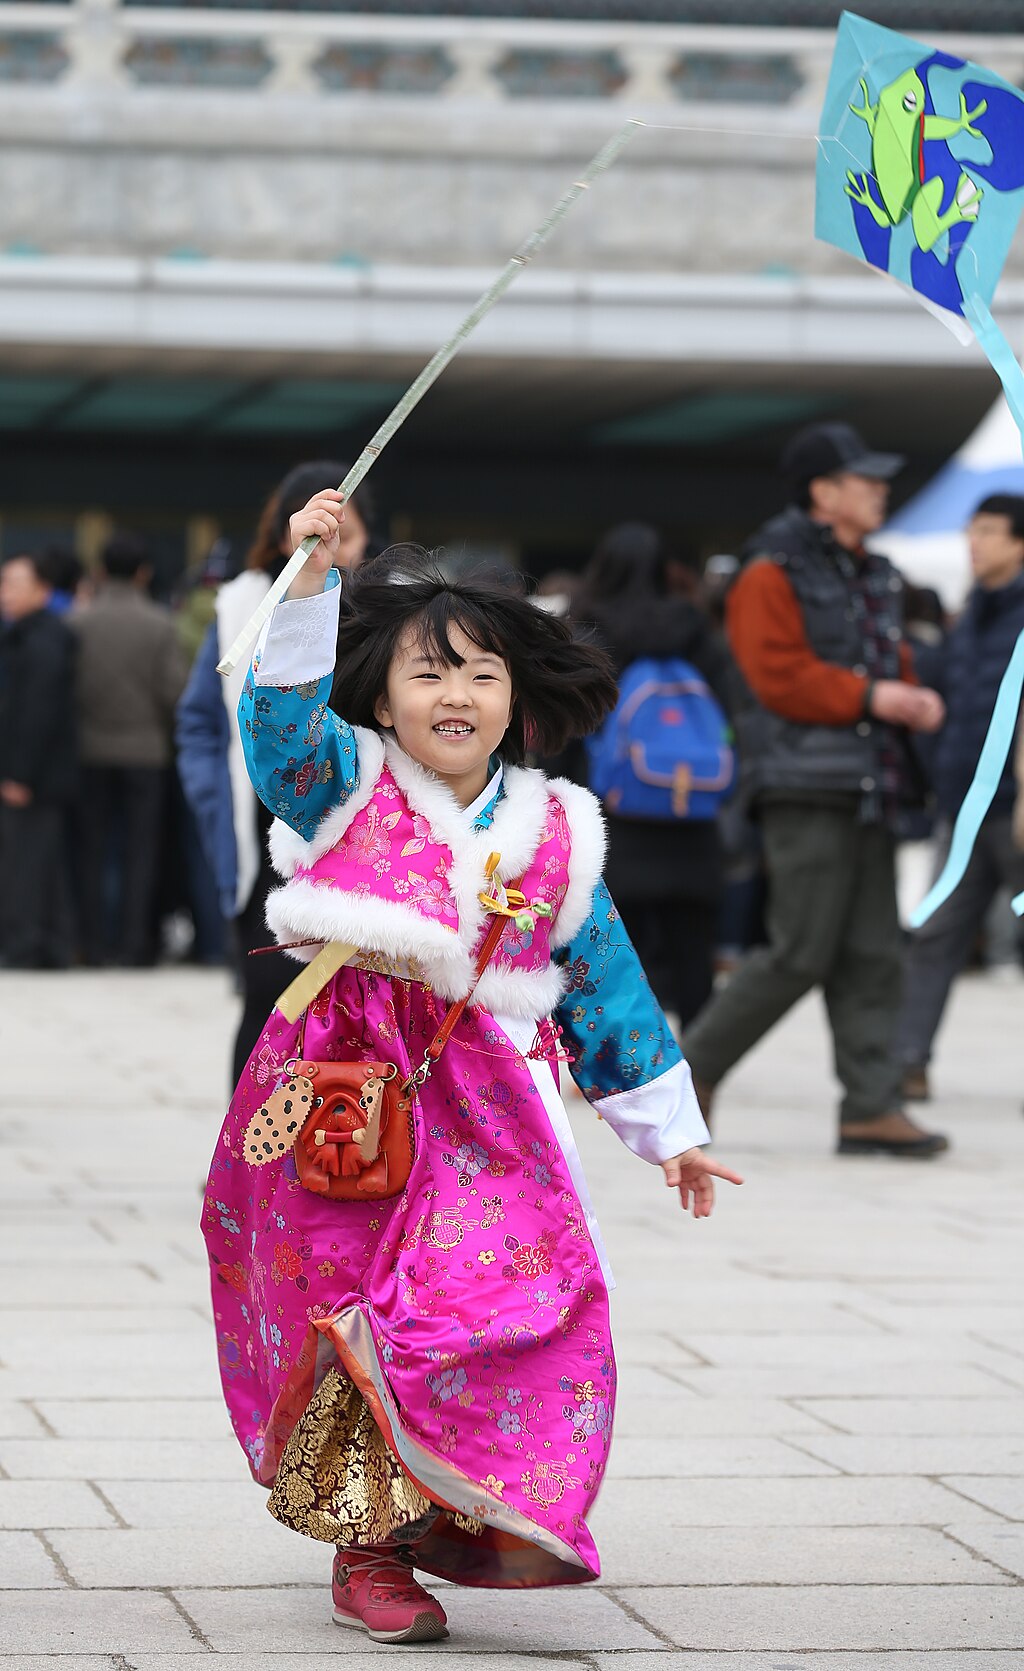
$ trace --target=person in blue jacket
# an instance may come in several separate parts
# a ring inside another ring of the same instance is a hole
[[[223,913],[234,924],[243,1006],[233,1053],[232,1083],[236,1083],[279,993],[290,982],[295,969],[275,946],[263,920],[267,891],[277,883],[267,857],[266,838],[271,820],[250,785],[235,715],[248,664],[243,660],[234,674],[224,679],[216,671],[218,660],[259,603],[291,553],[288,530],[289,520],[316,492],[337,487],[349,471],[346,463],[322,459],[297,465],[276,488],[264,506],[244,569],[218,591],[215,619],[200,650],[177,711],[178,767],[183,789],[195,817],[203,849],[214,876]],[[371,509],[367,489],[359,489],[347,503],[341,560],[348,569],[360,565],[370,544]]]
[[[974,583],[961,616],[932,665],[918,664],[945,700],[948,719],[936,742],[932,766],[938,816],[938,872],[948,854],[954,822],[973,779],[992,716],[999,686],[1024,625],[1024,497],[1000,493],[982,500],[967,527]],[[1012,824],[1017,787],[1012,756],[1006,763],[993,802],[981,826],[968,867],[957,889],[913,935],[908,950],[897,1049],[904,1075],[903,1094],[909,1100],[925,1101],[931,1096],[927,1068],[952,982],[964,967],[993,898],[1002,886],[1016,893],[1024,889],[1024,856],[1014,844]]]

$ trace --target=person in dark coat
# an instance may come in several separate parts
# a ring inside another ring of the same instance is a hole
[[[735,1065],[813,986],[822,988],[833,1036],[836,1070],[842,1086],[837,1153],[884,1153],[921,1159],[946,1151],[948,1139],[917,1127],[902,1108],[901,1077],[893,1046],[900,997],[902,949],[895,890],[895,838],[901,811],[912,789],[906,735],[939,731],[945,709],[936,691],[919,686],[902,625],[902,581],[891,565],[864,545],[885,520],[890,480],[903,465],[901,456],[874,452],[851,426],[830,421],[809,426],[788,441],[780,462],[791,502],[748,542],[749,560],[727,595],[726,616],[730,647],[742,680],[735,718],[740,758],[740,791],[760,824],[768,881],[767,946],[751,952],[681,1040],[706,1117],[717,1086]]]
[[[74,723],[74,640],[66,625],[49,608],[52,590],[34,556],[20,555],[8,560],[0,570],[0,841],[0,871],[3,963],[10,968],[60,968],[70,961],[71,931],[65,836],[67,809],[76,787],[76,757]]]
[[[186,668],[171,613],[146,596],[151,573],[146,546],[132,534],[114,534],[101,552],[99,582],[90,604],[71,617],[78,642],[77,696],[82,764],[82,789],[78,815],[81,837],[82,883],[81,906],[84,960],[101,967],[112,954],[123,967],[146,967],[156,962],[156,912],[166,814],[173,713],[185,682]]]
[[[982,500],[970,522],[968,532],[974,583],[962,614],[943,645],[930,655],[926,671],[946,702],[946,723],[938,738],[931,763],[939,823],[937,828],[939,869],[948,855],[954,822],[972,782],[988,730],[1000,684],[1024,625],[1024,496],[994,495]],[[1012,757],[1006,761],[994,798],[982,824],[967,869],[957,889],[911,939],[906,960],[903,1001],[896,1050],[904,1072],[903,1094],[910,1100],[927,1100],[930,1094],[927,1068],[951,985],[964,966],[992,900],[1002,886],[1015,894],[1024,889],[1024,857],[1015,845],[1012,826],[1017,787]]]
[[[658,821],[620,817],[606,811],[609,847],[605,878],[660,1004],[686,1025],[710,996],[718,914],[723,891],[723,866],[715,820]],[[693,664],[726,710],[728,706],[728,662],[707,617],[692,600],[668,593],[666,554],[658,530],[643,523],[624,523],[613,528],[601,539],[584,574],[574,613],[578,625],[590,630],[615,661],[619,675],[635,660],[681,658]]]

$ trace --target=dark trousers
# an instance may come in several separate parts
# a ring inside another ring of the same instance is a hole
[[[162,768],[89,766],[83,771],[79,819],[81,850],[81,907],[84,956],[89,963],[101,963],[113,952],[125,965],[142,965],[155,960],[154,909],[162,840],[162,824],[166,803],[166,773]]]
[[[1001,887],[1009,887],[1014,894],[1024,890],[1024,856],[1014,846],[1010,814],[985,818],[963,878],[954,893],[912,937],[906,954],[903,1003],[897,1034],[897,1057],[904,1066],[928,1064],[952,983],[966,963],[989,906]],[[952,831],[948,825],[939,830],[936,872],[941,870],[948,855]]]
[[[718,900],[667,899],[663,902],[616,900],[616,904],[643,966],[655,996],[663,1009],[677,1013],[683,1027],[693,1020],[710,996],[713,982],[713,963],[719,907]]]
[[[840,1117],[849,1121],[877,1117],[900,1106],[900,1074],[892,1046],[901,986],[900,933],[896,908],[893,837],[882,826],[860,824],[855,808],[827,808],[808,803],[766,805],[761,820],[768,885],[767,926],[770,944],[751,953],[684,1035],[683,1048],[697,1079],[716,1084],[811,987],[822,987],[834,1041],[835,1069],[844,1091]]]
[[[62,803],[36,802],[21,809],[0,804],[0,915],[3,921],[0,948],[8,967],[61,968],[69,962],[71,947],[71,915],[66,843],[66,806]]]
[[[296,976],[300,967],[295,961],[276,949],[264,952],[256,949],[274,945],[265,922],[266,899],[270,888],[279,884],[264,850],[260,871],[250,901],[235,920],[235,937],[238,954],[243,1006],[233,1052],[233,1085],[237,1084],[278,997]]]

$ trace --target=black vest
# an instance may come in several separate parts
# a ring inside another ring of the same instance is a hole
[[[880,679],[899,679],[903,582],[887,559],[873,554],[863,559],[877,603],[876,630],[883,644],[880,664],[871,669],[866,664],[863,625],[851,585],[858,571],[852,556],[836,543],[829,530],[795,509],[770,522],[752,545],[784,570],[800,606],[809,647],[823,661]],[[792,791],[812,797],[819,792],[851,792],[874,798],[880,784],[879,751],[882,727],[866,714],[850,727],[795,723],[766,708],[749,692],[736,718],[744,796],[751,797],[767,791]]]

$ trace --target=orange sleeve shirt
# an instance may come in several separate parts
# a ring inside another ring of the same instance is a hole
[[[782,566],[767,560],[757,560],[741,572],[727,598],[726,618],[729,641],[740,670],[757,699],[767,708],[796,724],[855,725],[863,715],[870,682],[868,676],[820,659],[809,646],[798,599]],[[917,683],[908,646],[900,644],[901,679]]]

